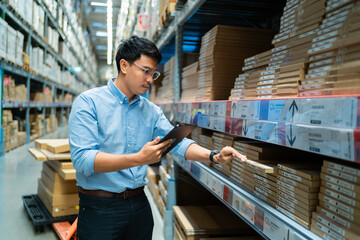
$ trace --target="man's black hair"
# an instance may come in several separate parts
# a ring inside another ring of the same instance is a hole
[[[123,59],[130,62],[133,62],[141,58],[141,54],[143,54],[153,58],[159,63],[161,62],[162,58],[161,54],[159,50],[154,43],[147,39],[136,36],[133,36],[126,40],[122,40],[121,44],[118,46],[116,55],[115,59],[118,72],[120,72],[120,60]]]

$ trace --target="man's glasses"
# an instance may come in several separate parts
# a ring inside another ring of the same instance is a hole
[[[143,67],[133,62],[130,62],[137,66],[143,70],[145,75],[148,76],[152,76],[152,77],[154,81],[159,78],[160,74],[160,72],[152,69],[151,68]]]

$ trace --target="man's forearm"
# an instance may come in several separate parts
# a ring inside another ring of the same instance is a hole
[[[211,152],[210,150],[193,143],[193,144],[190,145],[186,151],[185,156],[186,159],[196,161],[200,161],[204,162],[209,161],[210,152]]]
[[[137,154],[125,154],[121,155],[105,153],[103,152],[99,152],[95,157],[94,167],[94,171],[98,173],[112,172],[121,170],[126,169],[140,165],[139,164],[137,160],[138,160]]]

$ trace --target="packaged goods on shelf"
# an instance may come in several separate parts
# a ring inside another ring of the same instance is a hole
[[[7,29],[7,42],[6,47],[7,45],[7,51],[6,55],[8,60],[14,63],[16,62],[16,30],[15,30],[10,26],[8,24]]]
[[[311,230],[324,238],[328,235],[337,236],[341,239],[360,239],[360,223],[359,219],[360,215],[360,180],[358,180],[360,175],[360,168],[351,166],[348,164],[332,162],[332,161],[325,160],[321,172],[321,188],[319,196],[319,204],[317,207],[317,212],[313,214]]]
[[[31,140],[32,140],[39,137],[44,135],[44,126],[43,122],[45,118],[43,114],[30,114],[29,118],[30,126],[30,130]]]
[[[300,96],[335,95],[351,94],[360,92],[360,86],[358,78],[360,62],[358,61],[360,54],[360,26],[359,22],[360,4],[358,1],[349,1],[341,5],[333,1],[327,1],[326,14],[316,35],[313,37],[311,49],[308,50],[309,58],[309,69],[299,88]]]
[[[15,59],[15,63],[21,66],[23,65],[22,58],[24,42],[24,36],[21,32],[17,31],[16,32],[16,44]]]
[[[25,6],[25,16],[24,18],[26,22],[30,25],[32,25],[33,19],[33,0],[25,0],[24,3],[25,3],[24,8]]]
[[[43,49],[38,47],[34,47],[33,49],[32,47],[32,51],[30,56],[31,58],[30,62],[30,66],[37,74],[42,75],[43,75],[44,67],[43,58],[44,60],[44,51]]]
[[[156,95],[156,102],[162,103],[163,102],[172,102],[174,97],[174,79],[175,61],[175,57],[172,57],[169,61],[165,63],[164,72],[164,76],[162,80],[162,85],[158,90],[157,94]]]
[[[288,212],[293,219],[309,229],[311,221],[311,214],[316,208],[316,202],[312,201],[312,204],[309,204],[309,200],[314,200],[318,199],[318,195],[320,187],[320,172],[316,166],[312,166],[308,164],[279,164],[278,177],[277,184],[278,182],[278,196],[276,208],[283,212]],[[296,203],[289,199],[296,200]],[[306,201],[302,201],[305,197]]]
[[[16,98],[14,99],[21,101],[27,101],[27,86],[26,88],[25,84],[20,84],[15,86],[15,94]]]
[[[51,28],[53,27],[48,26],[47,30],[48,34],[48,40],[47,38],[48,43],[55,51],[56,52],[60,51],[59,50],[59,34],[56,29]]]
[[[47,133],[53,132],[57,126],[57,122],[55,122],[56,120],[55,115],[51,114],[53,115],[49,115],[51,116],[45,118],[46,132]]]
[[[8,25],[6,21],[1,18],[0,19],[0,57],[7,59],[7,33]]]
[[[217,25],[202,37],[202,43],[200,51],[199,64],[200,68],[199,73],[199,84],[197,100],[221,100],[228,99],[231,88],[234,86],[234,80],[239,73],[239,69],[243,66],[244,59],[248,57],[270,48],[271,47],[270,42],[273,35],[272,31],[261,29],[247,28]]]
[[[8,75],[4,75],[3,82],[3,99],[8,100],[15,100],[16,96],[15,81],[12,77]]]
[[[248,236],[255,235],[255,231],[251,229],[252,228],[234,214],[225,206],[217,206],[208,205],[204,206],[174,206],[174,239],[199,239],[203,237],[210,237]]]
[[[196,101],[197,90],[198,88],[199,74],[198,69],[199,71],[199,64],[200,63],[196,62],[194,63],[189,65],[183,68],[182,77],[182,84],[181,98],[180,102],[191,102]]]
[[[319,29],[322,17],[325,12],[325,0],[316,1],[314,0],[308,0],[296,3],[288,1],[285,7],[280,26],[280,32],[274,38],[272,42],[275,46],[272,50],[249,58],[245,60],[244,69],[245,73],[239,75],[231,94],[230,99],[235,100],[243,99],[262,98],[285,97],[297,97],[299,89],[300,81],[304,80],[305,76],[308,59],[307,52],[311,47],[313,38]]]

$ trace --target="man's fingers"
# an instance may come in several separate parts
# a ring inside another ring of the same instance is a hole
[[[167,145],[171,145],[172,139],[168,139],[170,140],[167,140],[157,145],[157,148],[160,149],[161,149],[167,146]]]
[[[246,156],[239,153],[235,151],[236,152],[232,153],[233,157],[235,157],[239,159],[243,162],[244,162],[248,159],[247,158]]]
[[[160,140],[160,137],[156,137],[155,139],[150,142],[150,145],[157,145]]]

